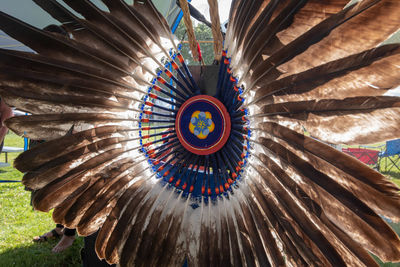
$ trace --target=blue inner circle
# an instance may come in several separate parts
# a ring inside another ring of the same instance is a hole
[[[206,149],[212,146],[216,143],[222,138],[222,134],[224,129],[224,120],[220,112],[215,105],[207,101],[200,99],[186,106],[185,110],[181,113],[181,117],[179,125],[182,136],[186,141],[190,145],[198,149]],[[212,120],[214,123],[215,127],[214,131],[209,133],[205,139],[200,139],[190,132],[189,127],[192,115],[195,111],[206,112],[210,112],[212,116]]]

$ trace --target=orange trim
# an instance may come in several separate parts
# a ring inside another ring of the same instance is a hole
[[[164,70],[168,77],[171,78],[172,78],[173,74],[167,69]]]
[[[182,55],[181,54],[177,54],[178,60],[181,62],[179,63],[184,63],[184,60]]]
[[[147,101],[146,100],[145,105],[150,106],[154,106],[154,103]]]
[[[163,78],[159,77],[157,79],[160,83],[165,84],[166,82]]]
[[[172,60],[171,64],[172,66],[175,70],[179,69],[178,65],[174,62]]]
[[[157,95],[150,93],[149,96],[150,97],[154,99],[157,99],[159,97]]]

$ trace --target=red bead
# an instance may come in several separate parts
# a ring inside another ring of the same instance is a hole
[[[154,103],[148,101],[144,103],[147,105],[148,106],[154,106]]]
[[[157,95],[150,93],[149,96],[150,97],[154,99],[157,99],[159,97]]]

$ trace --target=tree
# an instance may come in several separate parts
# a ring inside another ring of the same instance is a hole
[[[212,32],[210,28],[202,23],[198,23],[194,28],[195,33],[197,41],[212,41],[213,39]],[[213,43],[200,43],[200,46],[203,58],[205,64],[208,65],[212,64],[214,59]],[[194,61],[193,57],[192,57],[188,43],[183,43],[181,52],[185,59],[188,65],[196,65],[200,63]],[[188,40],[186,32],[186,27],[182,19],[179,25],[175,33],[175,34],[179,40],[183,40],[187,41]]]

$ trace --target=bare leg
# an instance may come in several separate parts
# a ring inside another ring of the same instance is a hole
[[[52,250],[52,252],[57,253],[59,253],[65,250],[71,246],[72,246],[73,243],[75,239],[75,236],[68,236],[64,234],[61,239],[58,243]]]

